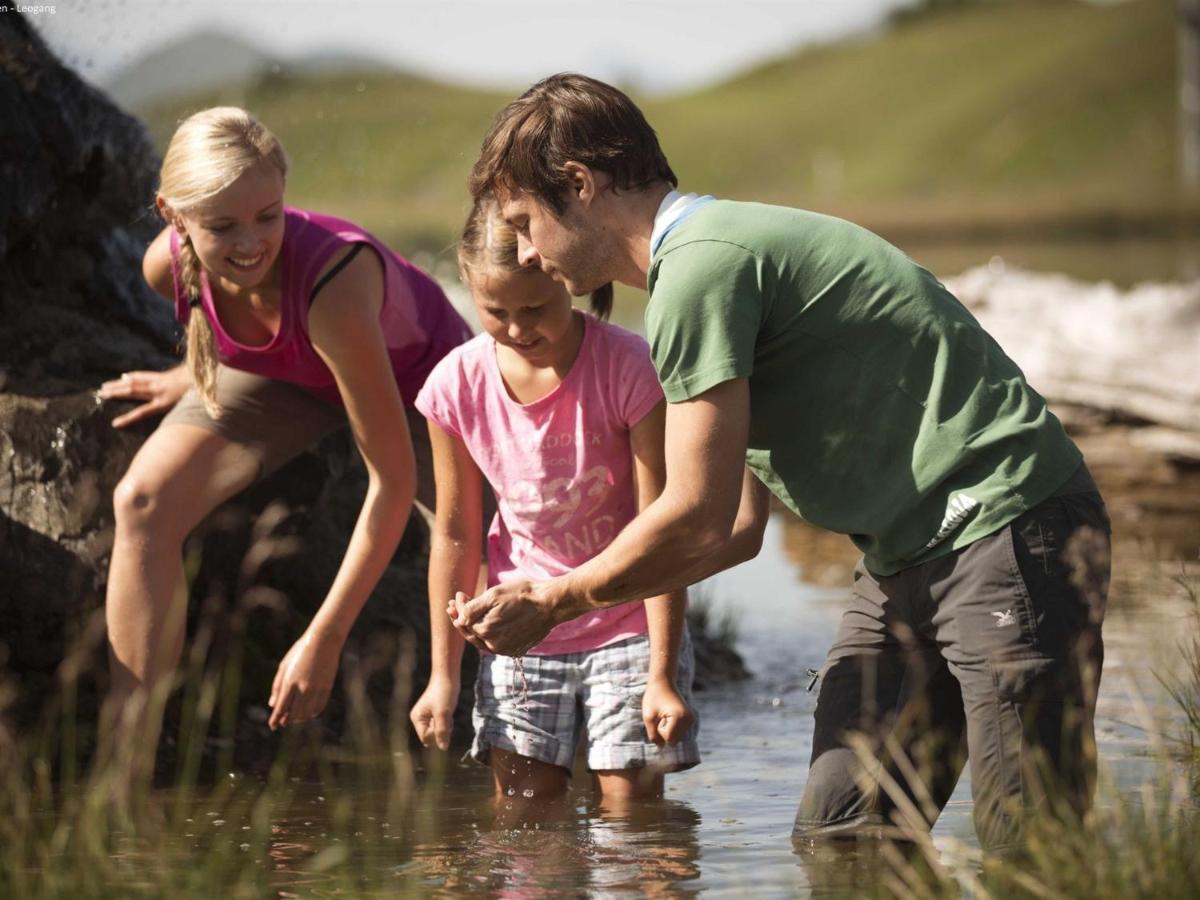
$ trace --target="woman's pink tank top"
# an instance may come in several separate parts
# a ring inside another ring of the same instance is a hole
[[[358,226],[334,217],[285,206],[285,226],[281,249],[281,314],[279,330],[268,344],[253,346],[240,344],[224,331],[216,313],[206,272],[201,271],[201,306],[212,327],[220,361],[227,366],[298,385],[329,403],[343,404],[333,374],[314,349],[308,334],[308,309],[316,279],[334,253],[352,243],[365,243],[374,249],[384,263],[385,287],[380,323],[396,380],[405,403],[411,405],[430,371],[448,351],[471,337],[470,330],[435,281],[428,275]],[[170,237],[176,316],[185,325],[191,312],[179,275],[179,241],[173,230]]]

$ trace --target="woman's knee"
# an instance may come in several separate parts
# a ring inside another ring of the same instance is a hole
[[[186,520],[186,507],[182,504],[171,502],[168,480],[143,471],[135,463],[118,484],[113,493],[113,506],[118,532],[135,533],[148,537],[181,539],[195,523]]]

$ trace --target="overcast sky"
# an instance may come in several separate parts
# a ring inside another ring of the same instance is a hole
[[[665,91],[698,87],[810,43],[821,42],[867,30],[881,22],[887,11],[909,0],[577,0],[503,2],[483,0],[181,0],[45,0],[56,12],[28,15],[55,50],[89,79],[102,84],[149,52],[200,31],[224,31],[284,59],[331,53],[359,54],[448,81],[506,89],[521,87],[550,72],[571,69],[651,90]]]

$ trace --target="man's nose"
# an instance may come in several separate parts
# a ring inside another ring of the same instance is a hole
[[[531,243],[523,235],[518,235],[517,257],[520,265],[525,266],[540,266],[540,259],[537,251]]]

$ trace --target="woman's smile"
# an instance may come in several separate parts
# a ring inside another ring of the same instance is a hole
[[[248,257],[236,256],[227,256],[226,259],[236,268],[244,270],[249,270],[254,268],[263,262],[266,257],[266,251],[261,251],[256,255]]]

